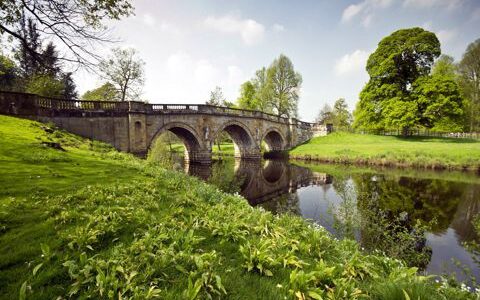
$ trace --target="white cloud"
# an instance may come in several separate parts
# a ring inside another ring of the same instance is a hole
[[[352,4],[345,8],[342,14],[342,22],[346,23],[352,20],[357,16],[360,16],[362,25],[366,27],[370,25],[373,18],[376,10],[380,8],[384,8],[388,7],[392,4],[394,0],[364,0],[356,4]]]
[[[371,23],[373,16],[373,14],[369,14],[365,16],[362,21],[362,25],[365,27],[369,27],[369,26]]]
[[[462,5],[462,0],[404,0],[403,5],[403,6],[407,7],[418,8],[424,8],[441,7],[445,7],[449,9],[453,9],[458,7]]]
[[[342,21],[345,22],[349,21],[363,10],[365,5],[365,2],[361,2],[363,3],[349,5],[343,12],[342,17]]]
[[[187,53],[183,52],[179,52],[169,56],[167,60],[167,67],[168,71],[174,75],[183,75],[184,73],[189,71],[192,66],[193,61],[191,57]]]
[[[334,69],[336,75],[340,76],[349,75],[356,73],[358,73],[364,69],[369,55],[369,52],[362,50],[357,49],[352,53],[346,54],[336,61]]]
[[[162,92],[170,101],[183,102],[185,103],[200,99],[207,100],[209,92],[216,86],[219,86],[223,88],[225,96],[232,101],[238,97],[239,85],[247,79],[245,73],[238,65],[225,63],[223,57],[218,60],[202,58],[196,58],[192,55],[184,51],[180,51],[169,56],[165,62],[166,68],[158,67],[164,70],[163,78],[155,84],[157,89],[161,85]]]
[[[241,68],[235,65],[232,65],[227,67],[228,74],[227,81],[227,85],[232,86],[238,86],[245,80],[245,76]]]
[[[143,20],[144,24],[145,24],[152,27],[156,24],[156,20],[152,15],[147,13],[143,15]]]
[[[283,32],[284,30],[284,26],[280,24],[274,24],[273,27],[272,26],[274,32]]]
[[[242,19],[235,16],[227,15],[222,17],[208,17],[203,21],[206,27],[223,33],[232,34],[237,34],[241,37],[245,44],[252,45],[257,43],[262,40],[264,35],[265,30],[265,26],[251,19]]]

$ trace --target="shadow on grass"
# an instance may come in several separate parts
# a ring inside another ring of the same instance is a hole
[[[480,140],[469,138],[465,138],[443,137],[439,137],[419,136],[391,136],[398,140],[409,142],[432,142],[453,143],[462,144],[479,143],[480,145]]]

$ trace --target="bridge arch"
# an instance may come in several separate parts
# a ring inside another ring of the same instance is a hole
[[[267,146],[267,151],[280,151],[285,149],[286,144],[286,140],[282,133],[281,132],[277,127],[269,127],[264,133],[262,137],[261,141],[264,141]]]
[[[187,124],[179,122],[173,122],[165,125],[158,130],[154,135],[148,146],[149,149],[155,140],[162,134],[169,131],[176,135],[177,137],[181,139],[185,147],[185,160],[191,162],[203,162],[204,159],[210,161],[210,155],[209,151],[205,151],[201,143],[202,140],[199,135],[194,128]]]
[[[246,125],[238,121],[231,120],[226,122],[219,126],[212,138],[212,141],[219,137],[222,131],[226,131],[232,140],[234,145],[234,156],[238,158],[260,158],[260,153],[259,148],[256,143],[250,130]]]

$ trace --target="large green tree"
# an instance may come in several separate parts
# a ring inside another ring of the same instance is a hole
[[[263,67],[256,71],[254,78],[241,85],[240,92],[240,96],[237,100],[237,104],[239,108],[257,110],[269,113],[273,113],[287,117],[297,117],[299,94],[302,81],[301,75],[295,71],[293,64],[287,56],[282,54],[276,58],[268,68]]]
[[[290,117],[297,117],[298,113],[298,108],[299,92],[301,87],[302,79],[301,75],[295,71],[293,64],[287,56],[281,54],[269,67],[267,73],[268,83],[267,83],[271,92],[271,97],[269,98],[269,102],[275,113],[281,116]]]
[[[471,131],[479,130],[480,118],[480,39],[478,39],[469,45],[466,50],[459,65],[460,79],[460,84],[467,103],[466,104],[468,112],[468,126]]]
[[[399,30],[381,40],[376,50],[369,56],[366,69],[371,78],[360,94],[360,98],[355,111],[355,124],[356,128],[379,130],[387,128],[402,129],[405,134],[412,128],[432,128],[445,131],[448,127],[452,129],[458,129],[457,123],[461,117],[463,112],[458,87],[454,79],[446,75],[437,74],[431,75],[431,70],[435,60],[440,54],[440,43],[435,34],[420,28],[412,28]]]

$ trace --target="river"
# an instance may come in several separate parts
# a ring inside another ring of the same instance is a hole
[[[240,161],[228,157],[209,166],[187,165],[176,163],[176,167],[183,169],[190,174],[201,178],[227,192],[238,193],[246,198],[252,206],[257,206],[276,214],[285,213],[299,215],[323,226],[336,237],[356,239],[366,251],[380,250],[388,255],[404,259],[408,264],[418,267],[421,273],[430,274],[449,274],[464,282],[471,282],[472,277],[480,281],[479,255],[468,251],[464,244],[478,240],[472,222],[480,209],[480,177],[474,173],[421,171],[411,170],[367,168],[341,165],[294,163],[276,160],[269,160],[260,162]]]

